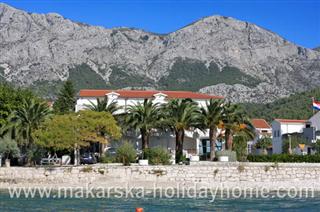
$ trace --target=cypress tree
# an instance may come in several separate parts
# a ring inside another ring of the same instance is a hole
[[[60,91],[58,95],[58,99],[55,102],[53,106],[54,110],[54,112],[60,114],[64,114],[72,112],[74,112],[75,108],[76,97],[75,99],[76,92],[74,88],[73,84],[71,81],[67,80],[64,84]]]

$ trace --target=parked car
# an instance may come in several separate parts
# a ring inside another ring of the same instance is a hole
[[[85,153],[81,155],[80,158],[80,163],[83,164],[93,164],[97,163],[97,160],[93,153]]]

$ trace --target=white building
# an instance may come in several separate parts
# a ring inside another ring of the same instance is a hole
[[[251,119],[251,122],[255,128],[256,132],[256,136],[254,140],[253,141],[249,141],[247,142],[247,146],[248,154],[255,154],[255,153],[259,154],[259,152],[253,152],[254,148],[255,150],[254,146],[257,142],[260,139],[266,136],[272,138],[272,129],[271,127],[266,120],[262,119]]]
[[[133,105],[139,102],[143,103],[144,99],[153,99],[154,102],[167,103],[169,99],[181,99],[190,98],[197,102],[198,102],[199,106],[205,106],[206,102],[211,99],[221,99],[224,97],[218,96],[214,96],[205,94],[186,91],[166,91],[144,90],[80,90],[76,106],[76,112],[80,110],[86,109],[86,105],[90,104],[90,101],[96,104],[97,102],[97,98],[104,98],[106,95],[110,101],[116,101],[119,106],[122,106],[122,111],[119,111],[119,113],[125,112],[127,107],[130,105]],[[195,155],[210,153],[209,139],[209,133],[207,132],[204,133],[200,131],[197,130],[193,131],[187,131],[185,134],[184,149],[188,154]],[[150,137],[150,141],[149,146],[152,147],[157,146],[161,146],[168,149],[175,150],[175,136],[170,132],[155,132],[153,136]],[[127,139],[137,144],[137,148],[141,148],[140,136],[135,133],[126,135],[123,139]]]
[[[283,135],[287,134],[298,133],[303,133],[303,129],[305,128],[307,120],[300,120],[282,119],[275,119],[272,123],[272,135],[273,133],[272,140],[273,154],[279,154],[283,152],[282,148],[283,142]]]

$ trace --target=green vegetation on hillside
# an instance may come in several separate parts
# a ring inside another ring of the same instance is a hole
[[[215,63],[211,62],[208,68],[206,66],[204,62],[198,60],[178,58],[170,70],[168,76],[161,78],[159,82],[159,86],[164,89],[173,90],[189,90],[196,91],[203,87],[217,84],[222,83],[230,84],[230,85],[238,83],[243,84],[250,87],[253,87],[261,81],[253,77],[245,74],[241,72],[238,68],[234,67],[230,67],[226,66],[220,71],[219,67]]]
[[[319,51],[320,51],[320,47],[316,47],[318,48],[314,48],[314,50]]]
[[[62,86],[63,82],[59,81],[49,81],[45,80],[43,81],[37,81],[33,83],[34,84],[30,86],[30,89],[36,94],[44,98],[48,98],[51,99],[56,96],[57,96],[59,90]]]
[[[0,82],[5,82],[6,81],[4,77],[4,68],[2,67],[0,67]]]
[[[140,87],[153,85],[151,84],[154,83],[152,80],[146,77],[135,74],[133,75],[128,74],[129,70],[128,72],[126,69],[119,68],[121,67],[111,66],[112,72],[109,78],[109,83],[108,87],[111,88],[115,89],[127,87]]]
[[[69,71],[69,76],[68,80],[72,81],[75,87],[75,90],[78,91],[81,89],[104,89],[106,88],[106,84],[103,78],[95,72],[86,64],[82,64],[78,66],[77,66]]]
[[[312,97],[320,101],[320,88],[296,94],[292,94],[291,96],[284,98],[279,99],[271,103],[263,104],[245,103],[241,104],[249,116],[253,118],[264,118],[270,122],[275,118],[298,119],[307,119],[311,117],[313,113],[312,106]]]

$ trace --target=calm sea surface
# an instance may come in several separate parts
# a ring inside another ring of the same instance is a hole
[[[209,199],[201,198],[196,199],[184,198],[169,198],[171,199],[147,197],[142,199],[132,198],[124,198],[120,199],[113,197],[102,199],[93,198],[85,199],[87,198],[78,199],[74,198],[60,199],[48,198],[50,199],[42,199],[38,197],[34,198],[11,198],[7,192],[2,191],[0,194],[0,211],[82,211],[135,211],[135,208],[140,207],[144,208],[144,212],[155,211],[199,211],[203,212],[208,211],[282,211],[320,211],[320,195],[316,195],[315,197],[301,198],[290,198],[288,197],[283,199],[275,198],[266,199],[256,198],[252,198],[222,199],[218,197],[211,203]]]

